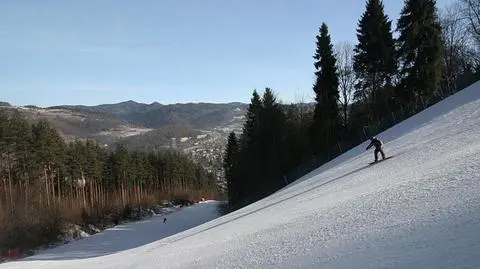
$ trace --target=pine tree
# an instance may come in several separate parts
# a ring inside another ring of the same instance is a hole
[[[402,81],[401,85],[398,89],[397,94],[403,105],[419,105],[426,106],[434,100],[439,91],[440,84],[443,71],[443,48],[440,23],[437,17],[435,0],[406,0],[397,25],[397,29],[399,32],[399,49],[402,72]]]
[[[229,202],[229,208],[233,208],[237,201],[238,197],[238,178],[236,174],[238,167],[238,160],[237,162],[238,154],[238,142],[235,133],[232,131],[229,135],[227,144],[224,155],[223,164],[227,186]]]
[[[316,105],[314,112],[314,117],[312,129],[312,140],[314,148],[317,154],[320,150],[325,150],[330,143],[336,140],[341,124],[338,104],[339,94],[338,88],[339,86],[339,80],[337,71],[336,60],[334,56],[333,48],[327,26],[324,22],[320,29],[320,34],[316,36],[317,42],[317,48],[314,57],[315,61],[314,65],[316,70],[316,81],[313,87],[315,94]]]
[[[50,206],[54,195],[55,190],[53,188],[54,184],[59,180],[60,176],[59,171],[64,170],[65,158],[65,142],[56,130],[45,120],[40,120],[37,124],[32,126],[32,139],[35,162],[36,177],[42,179],[38,187],[42,188],[45,192],[46,196],[44,200],[47,206]]]
[[[391,27],[391,22],[385,14],[383,4],[381,0],[368,0],[366,4],[366,9],[359,21],[357,31],[358,44],[354,48],[355,53],[353,66],[358,82],[356,86],[355,96],[357,100],[362,100],[368,109],[370,122],[375,119],[379,119],[385,111],[382,111],[381,106],[388,105],[388,90],[393,76],[396,72],[397,68],[395,42],[393,38]]]
[[[235,197],[234,206],[239,207],[261,198],[275,190],[283,184],[283,174],[286,168],[283,164],[285,160],[284,154],[284,128],[286,120],[285,115],[273,92],[270,88],[266,88],[262,98],[254,91],[247,113],[242,134],[238,143],[238,152],[235,159],[236,165],[233,174],[229,174],[231,171],[226,166],[227,177],[233,175],[232,183]],[[228,144],[226,150],[230,150]],[[230,138],[229,143],[233,143]]]
[[[260,120],[259,149],[261,168],[260,178],[262,182],[260,187],[262,195],[267,195],[273,190],[275,190],[283,184],[283,178],[284,168],[283,164],[284,158],[283,153],[284,149],[283,141],[286,118],[273,92],[270,88],[266,88],[262,98],[262,108],[259,115]]]
[[[261,100],[256,90],[254,90],[252,94],[251,102],[247,110],[246,116],[246,120],[244,124],[241,137],[242,145],[243,147],[247,147],[249,145],[253,142],[253,138],[255,135],[256,129],[255,129],[258,124],[258,115],[260,110],[262,106]]]
[[[252,94],[251,103],[250,103],[246,113],[246,120],[243,127],[239,143],[240,150],[239,153],[239,182],[237,186],[239,194],[239,204],[245,204],[255,196],[259,186],[261,166],[260,163],[261,161],[259,140],[260,126],[259,114],[262,107],[261,98],[255,89]]]
[[[14,171],[16,174],[18,179],[22,178],[26,181],[29,181],[28,172],[28,168],[32,163],[32,159],[28,152],[30,148],[30,144],[32,141],[32,135],[30,125],[23,117],[19,112],[14,112],[8,121],[9,136],[6,141],[9,146],[8,149],[9,154],[15,161],[15,167]]]

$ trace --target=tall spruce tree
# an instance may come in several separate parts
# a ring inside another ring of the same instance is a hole
[[[443,70],[443,47],[441,33],[441,27],[437,17],[436,4],[436,0],[406,0],[397,25],[397,29],[399,32],[399,50],[402,73],[402,82],[396,93],[403,105],[415,105],[423,107],[435,99],[439,89]]]
[[[366,4],[366,9],[359,21],[357,31],[358,44],[355,46],[354,53],[355,51],[353,67],[355,73],[358,80],[355,95],[356,99],[362,100],[368,110],[370,122],[381,117],[384,111],[386,105],[388,108],[389,91],[393,75],[397,72],[396,52],[395,43],[392,33],[391,22],[385,14],[383,4],[381,0],[368,0]]]
[[[223,161],[223,165],[225,173],[225,177],[227,182],[227,187],[229,204],[229,208],[233,208],[237,202],[238,198],[238,177],[236,174],[238,168],[238,164],[237,160],[238,156],[238,143],[237,138],[233,130],[228,137],[227,145],[225,151]]]
[[[282,163],[284,158],[283,153],[283,142],[285,123],[286,120],[285,115],[273,92],[270,88],[266,88],[262,98],[262,108],[260,111],[260,137],[259,150],[261,167],[260,168],[261,182],[260,191],[261,195],[267,195],[272,191],[277,189],[283,182],[282,176],[284,171]]]
[[[253,142],[253,137],[254,139],[256,129],[255,128],[258,124],[258,118],[259,112],[262,106],[261,99],[259,95],[255,89],[252,94],[251,103],[250,103],[246,113],[246,120],[243,127],[241,138],[242,146],[246,147]]]
[[[320,28],[320,33],[316,37],[317,48],[314,57],[315,61],[314,65],[316,70],[316,80],[313,89],[316,95],[315,99],[316,103],[314,113],[314,117],[312,125],[312,140],[315,153],[326,150],[328,151],[328,147],[337,137],[341,124],[338,102],[339,96],[339,80],[337,71],[336,60],[334,55],[333,48],[327,26],[324,22]]]
[[[245,204],[255,196],[260,184],[260,176],[259,176],[261,168],[260,161],[259,130],[259,116],[262,105],[261,98],[255,89],[252,94],[251,101],[246,113],[246,120],[244,123],[241,135],[239,141],[238,168],[239,166],[238,179],[238,183],[236,187],[238,191],[238,200],[237,205],[241,206]]]

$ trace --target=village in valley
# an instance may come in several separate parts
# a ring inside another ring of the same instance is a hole
[[[210,173],[214,174],[218,183],[222,188],[226,189],[226,183],[223,166],[223,157],[229,133],[233,131],[237,134],[241,134],[241,121],[244,117],[238,117],[235,122],[233,122],[227,126],[214,128],[211,130],[201,130],[202,134],[198,135],[195,137],[188,137],[172,138],[171,148],[181,151],[195,162],[200,164]]]

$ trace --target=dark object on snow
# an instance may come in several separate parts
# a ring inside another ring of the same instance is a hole
[[[377,161],[376,161],[369,163],[369,165],[373,165],[389,159],[393,157],[394,156],[390,156],[388,157],[387,157],[384,159]]]
[[[163,221],[164,224],[167,220],[166,216]]]
[[[373,145],[375,148],[374,154],[375,156],[375,162],[379,161],[378,160],[378,153],[380,152],[382,156],[382,159],[385,160],[385,154],[382,148],[383,142],[378,139],[375,137],[371,137],[370,140],[371,141],[369,145],[367,146],[366,150],[370,149]]]

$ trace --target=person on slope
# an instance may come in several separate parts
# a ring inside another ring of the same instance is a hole
[[[385,160],[385,154],[382,148],[383,142],[378,139],[375,137],[371,137],[370,140],[371,141],[369,145],[368,145],[366,149],[368,151],[373,145],[375,148],[374,154],[375,156],[375,162],[379,161],[378,160],[378,153],[380,152],[382,156],[382,160]]]

